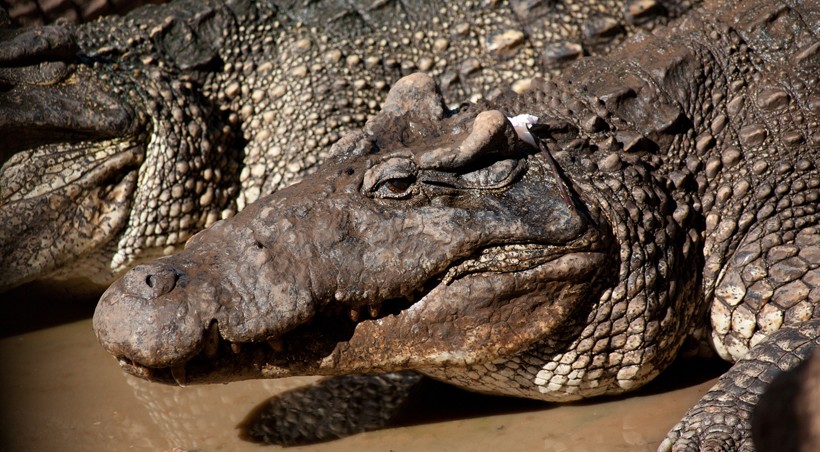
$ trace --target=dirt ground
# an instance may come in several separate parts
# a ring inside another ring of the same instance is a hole
[[[164,451],[254,451],[279,449],[242,440],[244,427],[270,396],[310,382],[310,377],[179,388],[148,383],[123,374],[114,360],[100,348],[93,333],[89,317],[94,302],[68,307],[34,301],[26,310],[4,301],[0,307],[0,367],[0,396],[2,400],[0,449],[10,451]],[[676,368],[640,392],[624,397],[566,405],[476,395],[436,385],[417,400],[395,427],[322,444],[289,449],[296,451],[405,451],[428,450],[469,451],[645,451],[655,450],[667,431],[713,383],[721,368],[711,363],[678,363]]]

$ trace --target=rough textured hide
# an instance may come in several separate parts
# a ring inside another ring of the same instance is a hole
[[[686,341],[710,348],[736,364],[669,435],[663,450],[752,450],[749,416],[763,389],[777,373],[795,368],[817,346],[820,257],[818,94],[820,12],[815,4],[772,5],[756,0],[738,5],[713,1],[672,27],[634,38],[609,57],[583,60],[552,82],[537,82],[527,91],[450,110],[430,77],[418,74],[402,79],[388,96],[382,113],[335,145],[333,157],[309,178],[254,203],[234,217],[196,235],[183,252],[134,269],[106,291],[93,319],[99,339],[127,371],[159,382],[193,383],[302,374],[376,373],[413,370],[474,391],[560,401],[630,391],[653,379],[678,355]],[[530,129],[538,147],[520,140],[508,118],[525,113],[540,118]]]
[[[650,30],[689,9],[689,2],[639,2],[607,1],[586,3],[389,1],[385,2],[178,1],[162,6],[148,5],[124,17],[108,17],[78,27],[64,23],[37,28],[0,30],[0,133],[9,138],[0,145],[0,236],[0,291],[37,279],[83,278],[105,286],[127,269],[147,259],[180,250],[190,236],[218,220],[229,217],[260,196],[290,184],[316,168],[334,142],[375,114],[389,87],[402,76],[422,70],[435,76],[449,104],[512,88],[522,90],[534,75],[549,76],[584,55],[605,53],[636,31]],[[114,155],[128,155],[106,169],[94,165]]]
[[[168,0],[22,0],[1,0],[0,8],[5,8],[14,24],[25,26],[38,26],[52,23],[58,20],[73,22],[84,22],[93,20],[104,15],[115,14],[125,14],[142,5],[150,3],[163,3]]]

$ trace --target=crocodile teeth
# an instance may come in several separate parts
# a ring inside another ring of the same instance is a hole
[[[186,386],[186,372],[185,365],[184,364],[180,365],[171,367],[171,373],[176,383],[181,387]]]
[[[127,368],[127,372],[145,379],[152,379],[154,374],[153,369],[136,364],[136,363],[128,358],[124,357],[119,357],[118,360],[119,365],[124,368]]]
[[[274,351],[278,352],[282,352],[284,349],[283,343],[281,339],[272,339],[267,341],[269,345]]]
[[[360,314],[360,313],[357,309],[351,308],[349,311],[349,315],[350,319],[354,322],[357,322],[359,318]]]
[[[238,343],[231,343],[230,347],[233,353],[235,354],[239,354],[241,351],[241,345]]]
[[[369,307],[369,311],[371,318],[377,318],[381,310],[381,304],[376,304]]]
[[[220,336],[215,322],[209,328],[206,334],[204,341],[204,351],[207,357],[212,358],[216,355],[218,351],[219,342]]]

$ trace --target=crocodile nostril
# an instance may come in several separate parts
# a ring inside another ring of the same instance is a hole
[[[174,289],[179,278],[183,273],[170,265],[163,264],[137,266],[124,277],[128,290],[132,293],[146,299],[152,299],[168,293]]]

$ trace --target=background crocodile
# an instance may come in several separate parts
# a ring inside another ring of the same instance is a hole
[[[392,373],[374,386],[390,388],[390,407],[418,378],[414,371],[475,391],[559,401],[630,391],[653,379],[690,343],[708,346],[735,365],[669,434],[661,449],[752,450],[749,417],[761,391],[782,370],[793,368],[817,346],[820,329],[820,184],[819,153],[820,15],[817,3],[778,5],[756,0],[736,6],[716,0],[672,27],[632,40],[608,58],[588,59],[567,70],[557,82],[536,83],[529,91],[448,111],[431,78],[414,74],[391,89],[381,114],[336,144],[333,158],[308,179],[264,198],[191,239],[184,252],[136,267],[108,289],[98,306],[93,322],[100,341],[129,373],[168,383],[214,382],[302,374]],[[340,434],[314,420],[317,412],[333,417],[342,406],[319,396],[323,411],[309,408],[303,419],[291,413],[264,434],[271,440],[285,442]],[[536,115],[532,141],[505,118],[522,114]]]
[[[580,5],[557,2],[467,3],[409,2],[263,2],[184,1],[141,9],[124,18],[114,17],[77,27],[65,24],[25,30],[4,30],[0,41],[0,131],[6,138],[0,146],[0,262],[0,291],[36,279],[81,278],[105,286],[118,274],[142,260],[178,250],[191,235],[219,219],[229,217],[256,198],[296,180],[326,156],[328,148],[345,131],[362,125],[376,110],[392,81],[420,69],[436,76],[449,103],[477,97],[503,85],[523,89],[534,74],[549,75],[583,54],[604,52],[635,30],[648,29],[688,9],[688,2],[600,2]]]
[[[44,25],[59,20],[63,20],[75,23],[92,20],[107,14],[118,14],[123,15],[140,6],[149,3],[163,3],[168,0],[0,0],[0,8],[5,8],[15,25],[29,26]]]
[[[43,25],[62,20],[76,23],[89,21],[105,15],[114,14],[123,15],[142,5],[150,3],[164,3],[168,0],[0,0],[0,8],[6,9],[14,25],[31,26]]]

